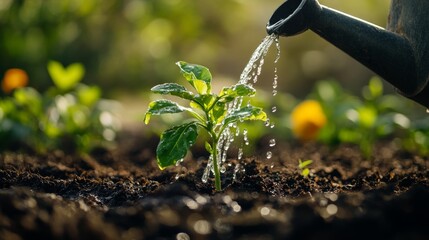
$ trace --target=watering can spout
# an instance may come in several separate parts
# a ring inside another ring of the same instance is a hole
[[[313,31],[357,60],[393,85],[400,93],[429,108],[429,19],[426,14],[429,9],[429,0],[392,0],[387,29],[382,28],[373,24],[319,4],[317,0],[287,0],[274,12],[267,25],[267,33],[282,36],[292,36],[308,30]]]

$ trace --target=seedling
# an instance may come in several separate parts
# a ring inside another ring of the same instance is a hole
[[[254,120],[267,121],[267,115],[262,109],[249,104],[236,110],[229,110],[228,105],[238,98],[250,96],[255,96],[256,90],[252,87],[245,84],[237,84],[230,87],[224,87],[218,95],[211,93],[211,86],[212,76],[208,68],[200,65],[180,61],[176,63],[184,77],[196,91],[196,93],[190,92],[182,85],[175,83],[168,83],[157,85],[151,89],[152,92],[165,95],[172,95],[190,101],[190,107],[184,107],[175,102],[164,99],[154,101],[150,103],[144,118],[145,124],[148,124],[151,116],[172,113],[188,112],[193,118],[180,125],[175,126],[165,131],[162,135],[156,151],[158,167],[162,170],[169,166],[174,166],[179,161],[183,159],[190,148],[195,142],[198,135],[198,130],[203,129],[208,133],[210,140],[205,145],[206,149],[211,155],[213,163],[213,170],[215,177],[215,189],[220,192],[221,188],[219,154],[220,150],[218,146],[219,140],[224,131],[234,126],[239,121]]]
[[[301,173],[301,174],[304,178],[309,176],[310,170],[308,166],[314,162],[311,160],[307,160],[303,161],[299,160],[298,169],[300,169]]]

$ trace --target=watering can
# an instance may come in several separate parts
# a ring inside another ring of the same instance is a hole
[[[291,36],[296,35],[309,29],[339,48],[373,71],[394,86],[398,92],[424,106],[429,109],[429,19],[428,15],[429,9],[429,0],[392,0],[386,29],[357,18],[319,4],[317,0],[287,0],[274,12],[267,25],[267,34],[276,34],[280,36]]]

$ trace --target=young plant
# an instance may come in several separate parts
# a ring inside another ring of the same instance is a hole
[[[301,174],[304,178],[308,177],[308,176],[310,172],[310,170],[308,166],[314,161],[310,160],[307,160],[303,161],[299,160],[298,168],[301,172]]]
[[[175,102],[164,99],[154,101],[150,103],[144,119],[145,124],[148,124],[151,116],[172,113],[188,112],[193,118],[180,125],[175,126],[165,131],[162,135],[156,151],[158,167],[162,170],[169,166],[175,165],[177,161],[183,159],[189,149],[195,142],[198,135],[198,130],[202,129],[206,131],[210,137],[210,141],[206,143],[206,149],[211,155],[213,163],[213,170],[215,177],[215,189],[220,192],[221,188],[219,155],[220,150],[218,146],[219,140],[223,132],[231,127],[238,121],[255,120],[267,121],[267,114],[260,108],[250,105],[233,110],[228,110],[229,104],[238,98],[255,95],[256,91],[253,87],[245,84],[237,84],[230,87],[224,87],[218,95],[212,93],[211,88],[212,76],[208,68],[200,65],[187,63],[182,61],[176,63],[184,77],[196,91],[196,93],[190,92],[183,86],[176,83],[167,83],[155,86],[151,90],[152,92],[165,95],[172,95],[190,101],[190,107],[184,107]]]

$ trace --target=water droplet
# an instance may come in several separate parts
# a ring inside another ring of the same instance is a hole
[[[243,155],[243,150],[244,149],[240,148],[238,150],[238,157],[237,155],[238,160],[241,160]]]
[[[274,167],[275,166],[273,162],[270,166],[271,169],[274,168]]]
[[[275,43],[277,51],[277,55],[275,60],[274,63],[277,63],[280,58],[280,53],[281,55],[280,48],[280,44],[279,39],[277,36],[275,39]]]
[[[278,86],[278,80],[277,82],[278,76],[275,76],[273,80],[273,86],[272,84],[273,89],[276,89]]]
[[[221,173],[225,173],[226,171],[226,167],[224,166],[222,166],[220,170]]]
[[[207,183],[208,181],[208,172],[209,171],[205,170],[201,180],[202,180],[203,183]]]
[[[272,157],[272,152],[270,151],[269,150],[266,154],[266,158],[269,159],[273,158]]]
[[[270,119],[267,119],[264,124],[264,125],[268,127],[269,125],[270,127]]]
[[[276,96],[278,92],[277,90],[273,90],[272,93],[273,96]]]
[[[274,114],[277,110],[277,107],[275,106],[272,107],[272,111]]]
[[[227,150],[229,149],[227,149],[222,153],[221,162],[222,163],[224,163],[226,161],[227,155]]]
[[[241,168],[240,164],[236,164],[234,168],[233,177],[233,181],[237,180],[236,179],[237,174],[240,170],[240,166]]]
[[[271,129],[275,127],[275,124],[273,122],[270,127]]]
[[[243,138],[245,145],[249,145],[248,134],[247,136],[248,132],[247,129],[244,129],[243,132]]]
[[[177,159],[176,166],[180,166],[180,164],[185,160],[183,158],[178,160]]]
[[[203,183],[207,183],[208,181],[208,179],[210,175],[210,171],[212,168],[213,163],[212,158],[212,156],[210,156],[206,167],[204,170],[204,172],[202,176],[202,181]]]
[[[269,141],[269,145],[270,147],[274,147],[276,144],[276,140],[274,139],[270,139]]]

